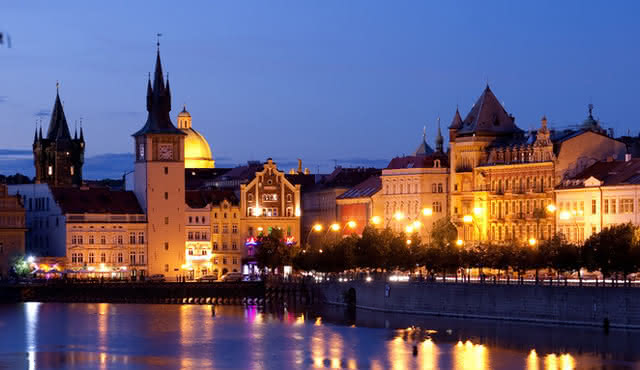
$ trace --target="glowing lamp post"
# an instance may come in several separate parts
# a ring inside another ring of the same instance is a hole
[[[380,216],[373,216],[371,219],[371,223],[377,226],[377,225],[381,224],[382,220]]]
[[[537,244],[537,240],[536,239],[532,237],[532,239],[531,237],[528,241],[529,245],[533,247],[534,246]]]
[[[433,214],[433,209],[431,208],[424,208],[422,211],[423,215],[429,217],[427,216],[432,216]]]

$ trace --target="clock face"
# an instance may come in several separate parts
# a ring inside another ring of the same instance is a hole
[[[139,159],[142,160],[143,160],[145,155],[144,144],[139,144]]]
[[[169,160],[173,159],[173,145],[171,144],[160,144],[158,148],[158,153],[159,159],[164,160]]]

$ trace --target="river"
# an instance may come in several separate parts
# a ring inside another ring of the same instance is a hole
[[[67,368],[90,369],[132,369],[155,368],[180,369],[290,369],[301,368],[414,369],[511,369],[640,368],[640,332],[612,330],[606,334],[603,329],[532,325],[501,322],[390,314],[366,311],[349,311],[334,306],[315,309],[278,307],[267,310],[253,306],[220,306],[198,305],[160,305],[88,303],[30,303],[0,305],[0,369],[56,369]]]

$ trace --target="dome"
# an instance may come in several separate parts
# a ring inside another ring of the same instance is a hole
[[[192,128],[191,121],[191,117],[185,106],[178,116],[178,128],[186,134],[184,142],[184,150],[185,168],[214,168],[214,162],[209,144],[201,134]]]

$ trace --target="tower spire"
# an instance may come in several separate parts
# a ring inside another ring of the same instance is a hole
[[[38,140],[38,123],[36,119],[35,128],[34,141],[34,145]]]
[[[438,117],[437,120],[437,127],[436,146],[436,151],[439,152],[443,153],[443,138],[441,132],[440,121],[440,117]]]

